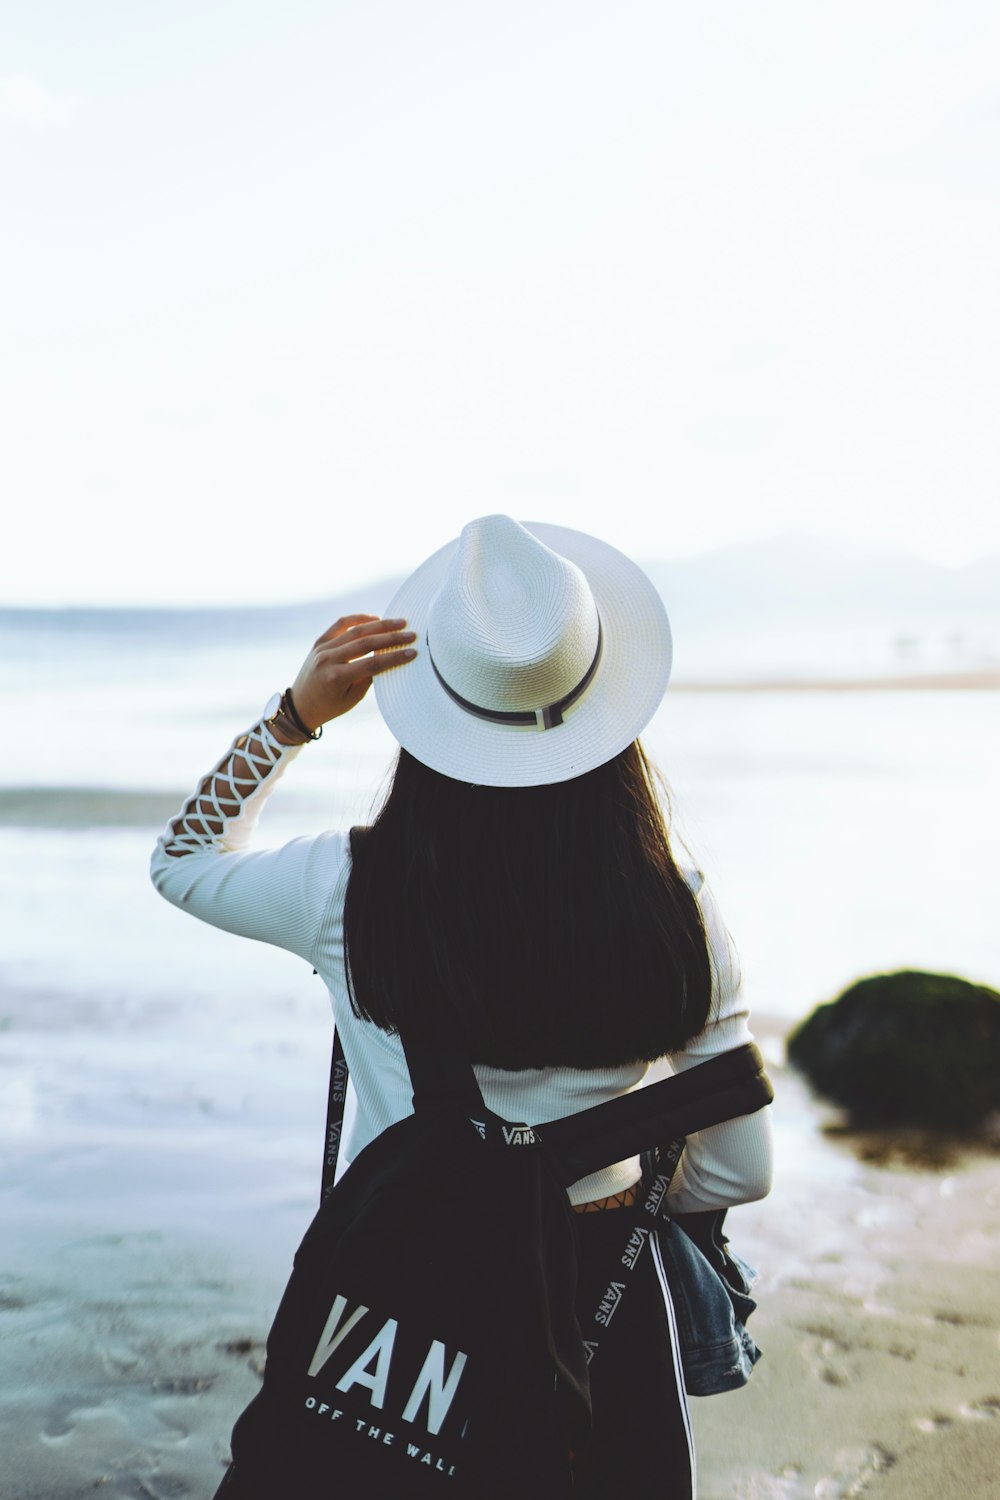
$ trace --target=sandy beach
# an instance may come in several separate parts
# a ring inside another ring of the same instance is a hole
[[[766,1201],[732,1211],[728,1222],[734,1241],[760,1270],[753,1330],[766,1354],[744,1391],[692,1403],[699,1455],[701,1500],[849,1500],[864,1494],[872,1500],[993,1500],[1000,1471],[1000,1151],[996,1140],[939,1142],[910,1132],[891,1139],[839,1133],[836,1113],[816,1104],[795,1074],[776,1067],[779,1164],[774,1191]]]
[[[221,1090],[172,1101],[145,1097],[148,1129],[131,1128],[119,1117],[62,1135],[34,1137],[6,1158],[0,1216],[7,1227],[0,1264],[0,1441],[5,1458],[0,1480],[2,1500],[64,1500],[97,1492],[114,1500],[208,1500],[223,1471],[231,1422],[257,1388],[266,1330],[293,1251],[313,1206],[326,1022],[317,1015],[283,1061],[291,1075],[307,1064],[306,1104],[279,1132],[257,1114],[252,1076],[241,1101]],[[920,1139],[858,1139],[836,1132],[836,1121],[781,1064],[781,1025],[757,1026],[777,1083],[778,1176],[770,1199],[732,1211],[728,1225],[738,1250],[761,1270],[753,1329],[766,1354],[745,1391],[691,1403],[698,1441],[701,1500],[936,1500],[953,1495],[979,1500],[995,1496],[1000,1452],[1000,1159],[991,1143],[947,1143],[934,1155]],[[75,1028],[48,1012],[54,1048],[72,1047]]]

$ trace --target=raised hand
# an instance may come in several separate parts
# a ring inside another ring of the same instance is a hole
[[[415,633],[406,629],[406,621],[402,619],[385,619],[365,614],[354,614],[339,619],[314,643],[293,685],[292,691],[296,710],[305,725],[312,730],[349,711],[365,696],[375,675],[401,666],[414,658],[418,652],[409,644],[416,639]]]

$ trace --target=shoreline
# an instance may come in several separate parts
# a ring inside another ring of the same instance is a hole
[[[67,769],[46,763],[40,776],[38,765],[23,766],[17,775],[12,767],[0,788],[0,830],[28,834],[75,833],[88,829],[149,831],[150,845],[189,793],[188,783],[170,789],[178,770],[167,762],[152,771],[146,785],[118,784],[107,778],[108,766],[93,767],[93,779],[72,780],[62,773]],[[963,694],[978,733],[983,709],[976,695],[1000,692],[1000,669],[969,672],[915,673],[910,675],[830,677],[755,676],[740,680],[674,679],[667,693],[704,701],[705,729],[712,729],[719,705],[711,700],[731,699],[733,712],[741,699],[745,707],[747,723],[757,714],[751,700],[768,695],[789,700],[785,710],[800,724],[809,718],[793,700],[807,695],[820,712],[823,698],[829,699],[827,715],[842,713],[843,703],[833,708],[833,700],[860,693],[869,699],[857,712],[867,723],[872,710],[871,699],[890,695],[893,703],[884,705],[887,715],[900,709],[900,695],[910,696],[913,717],[922,719],[934,705],[917,702],[917,694]],[[268,818],[312,817],[320,808],[326,818],[332,789],[329,779],[309,781],[306,775],[281,790],[280,806],[268,812]],[[393,753],[388,740],[371,757],[380,779]],[[658,732],[655,720],[644,738],[648,746],[655,742]],[[201,754],[192,754],[192,763],[201,765]],[[800,764],[810,765],[808,755]]]

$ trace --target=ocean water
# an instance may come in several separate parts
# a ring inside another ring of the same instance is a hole
[[[643,739],[670,784],[675,830],[713,882],[741,956],[756,1009],[791,1019],[862,973],[907,965],[951,970],[1000,985],[1000,942],[992,915],[1000,908],[1000,868],[996,848],[1000,713],[992,691],[670,692]],[[293,677],[310,634],[195,629],[182,615],[167,630],[157,618],[110,616],[98,623],[0,622],[0,691],[18,706],[17,732],[0,746],[0,983],[9,990],[70,993],[140,1007],[192,989],[220,1004],[220,987],[266,1007],[276,973],[288,974],[290,960],[185,921],[153,895],[145,874],[149,849],[165,819],[270,696]],[[395,749],[370,696],[357,711],[329,726],[323,741],[302,754],[263,814],[259,840],[267,843],[364,819],[378,796]]]

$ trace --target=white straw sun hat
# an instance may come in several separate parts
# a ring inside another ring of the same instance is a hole
[[[417,656],[410,664],[375,677],[376,697],[387,725],[401,745],[422,763],[456,780],[491,786],[531,786],[569,780],[608,761],[629,745],[646,726],[662,699],[671,666],[671,636],[665,608],[652,582],[638,566],[610,545],[573,529],[492,515],[469,522],[459,537],[432,555],[405,581],[384,613],[386,618],[404,617],[417,635]]]

